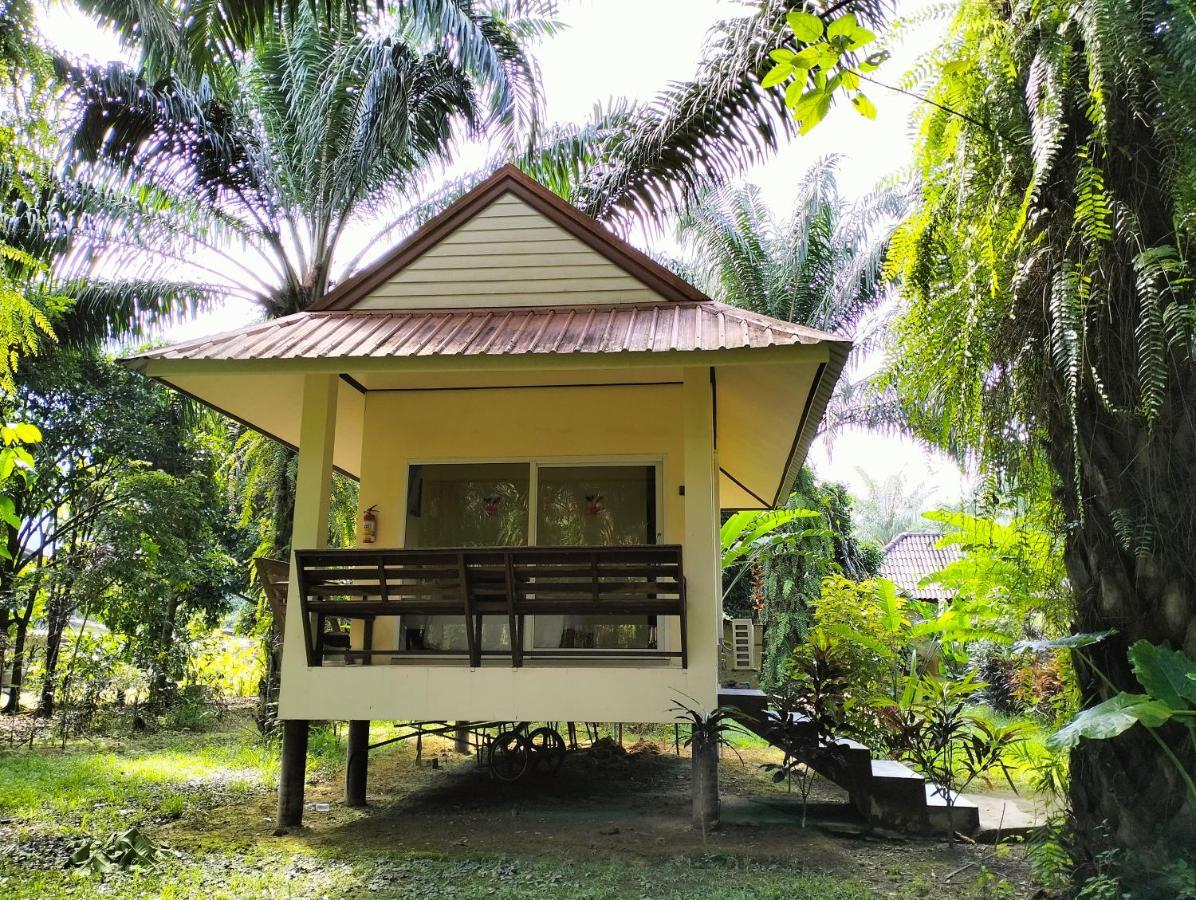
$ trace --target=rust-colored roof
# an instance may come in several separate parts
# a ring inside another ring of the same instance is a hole
[[[345,310],[307,311],[222,334],[152,350],[130,359],[232,360],[407,357],[689,351],[759,348],[811,344],[827,341],[846,344],[845,339],[713,301],[695,302],[664,301],[652,304],[629,304],[416,310]]]
[[[878,574],[892,581],[911,596],[921,600],[948,600],[955,596],[953,592],[934,583],[923,584],[923,580],[961,558],[962,554],[958,547],[953,545],[942,547],[937,546],[942,534],[921,532],[906,532],[896,536],[884,547],[884,557]]]

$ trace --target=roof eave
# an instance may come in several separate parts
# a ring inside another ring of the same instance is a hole
[[[372,372],[418,371],[423,372],[466,370],[470,372],[541,369],[635,368],[807,362],[825,363],[825,368],[803,416],[804,426],[821,415],[843,364],[834,362],[838,355],[845,357],[850,344],[834,342],[807,343],[764,347],[691,350],[502,354],[490,353],[368,357],[340,356],[241,359],[217,358],[173,358],[150,354],[120,358],[120,364],[152,377],[167,374],[251,374],[269,372],[339,373],[347,371]],[[826,397],[818,398],[827,383]]]

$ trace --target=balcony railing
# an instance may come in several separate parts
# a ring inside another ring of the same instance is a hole
[[[522,666],[527,657],[623,656],[680,659],[682,668],[687,666],[686,597],[680,545],[577,547],[466,548],[419,550],[300,550],[295,553],[308,664],[317,667],[330,656],[366,663],[379,656],[413,656],[410,650],[374,648],[374,621],[382,616],[459,616],[463,620],[470,666],[479,666],[484,655],[510,657],[511,665]],[[538,650],[525,647],[526,617],[538,615],[678,617],[681,649],[674,651],[648,649],[611,652],[590,650]],[[363,621],[361,648],[333,646],[325,625],[330,619]],[[510,647],[497,650],[483,647],[483,621],[496,616],[506,620]]]

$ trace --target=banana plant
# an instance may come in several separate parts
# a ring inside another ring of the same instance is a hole
[[[798,520],[821,518],[821,513],[808,509],[783,509],[781,510],[741,511],[730,516],[720,528],[720,565],[723,570],[742,564],[740,570],[724,591],[724,598],[748,569],[750,563],[766,552],[772,552],[795,544],[805,538],[824,536],[830,532],[823,528],[811,528],[796,530],[782,530],[786,526]]]
[[[725,569],[738,563],[748,561],[761,553],[774,547],[804,537],[815,536],[822,533],[825,529],[807,529],[799,532],[779,531],[783,527],[799,519],[819,518],[821,513],[808,509],[784,509],[780,510],[742,511],[731,515],[720,529],[721,568]]]

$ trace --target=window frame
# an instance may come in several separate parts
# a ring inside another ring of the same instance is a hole
[[[539,491],[539,468],[600,467],[652,467],[654,471],[654,496],[656,527],[654,544],[663,544],[667,528],[663,480],[665,461],[662,455],[619,455],[615,456],[572,456],[425,458],[409,458],[404,465],[402,516],[402,547],[407,548],[407,492],[413,467],[443,465],[523,464],[529,466],[527,547],[538,547]],[[523,651],[550,656],[555,653],[572,654],[578,651],[566,648],[534,648],[535,616],[530,614],[524,632]],[[672,649],[671,629],[657,627],[657,651],[664,653]],[[623,650],[594,648],[586,651],[597,657],[605,655],[618,656]],[[396,643],[401,643],[403,636],[403,616],[397,616]],[[434,654],[440,658],[464,658],[467,654],[450,652]],[[411,656],[421,655],[415,650]]]

